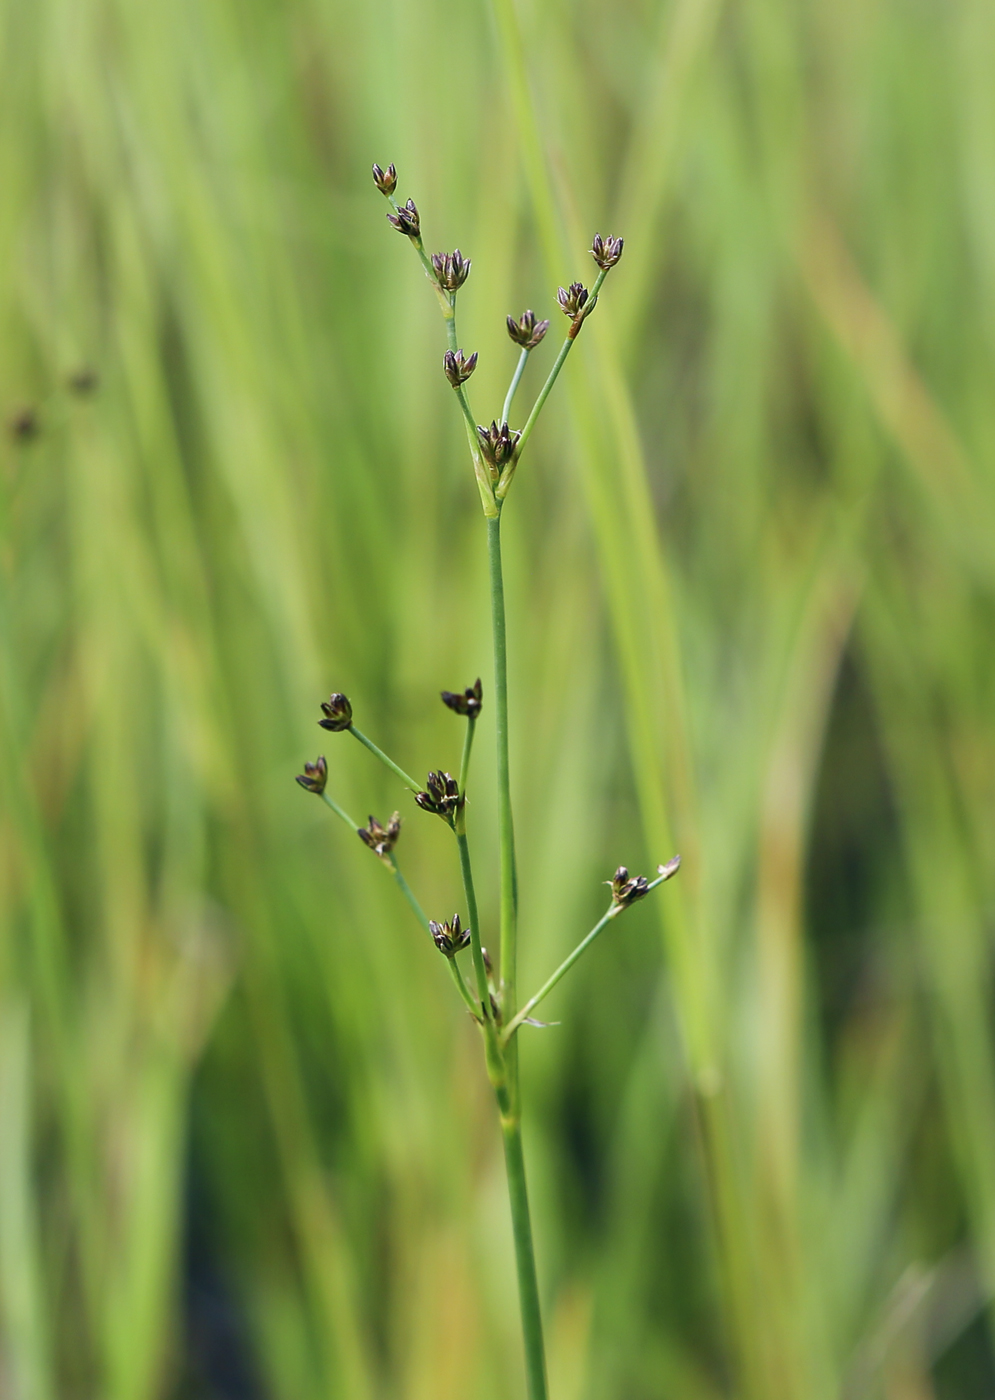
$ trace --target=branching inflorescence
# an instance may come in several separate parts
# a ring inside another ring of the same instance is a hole
[[[428,919],[402,874],[395,854],[403,821],[396,811],[384,827],[372,814],[362,827],[327,793],[328,764],[322,755],[296,779],[304,789],[322,798],[376,856],[393,877],[417,919],[445,960],[462,1002],[481,1030],[486,1068],[497,1099],[506,1158],[530,1400],[546,1400],[547,1386],[540,1308],[522,1148],[517,1033],[522,1024],[541,1025],[531,1014],[609,923],[678,871],[679,856],[658,867],[656,880],[633,876],[621,865],[610,880],[611,902],[603,917],[531,998],[517,1007],[517,883],[508,753],[507,659],[500,523],[504,503],[529,436],[572,346],[596,305],[604,280],[623,255],[623,239],[595,234],[591,251],[599,272],[590,290],[579,281],[557,291],[557,302],[568,322],[565,340],[522,428],[513,430],[509,422],[513,401],[529,357],[543,340],[551,324],[527,310],[517,319],[507,316],[507,333],[520,352],[499,419],[480,425],[471,412],[466,386],[478,363],[477,351],[466,355],[457,342],[456,296],[470,274],[471,261],[460,252],[425,254],[419,211],[411,198],[402,205],[395,200],[396,169],[373,166],[374,184],[390,203],[389,224],[411,243],[438,298],[446,326],[448,344],[442,368],[458,399],[488,532],[493,643],[500,848],[500,955],[497,970],[483,945],[466,826],[466,790],[475,729],[484,704],[481,679],[461,692],[440,692],[444,705],[466,721],[459,775],[443,770],[430,770],[423,784],[412,778],[356,726],[347,696],[335,692],[321,706],[320,726],[333,733],[349,733],[377,757],[412,794],[418,809],[441,818],[456,837],[467,915],[442,922]],[[463,950],[470,950],[469,981],[457,957]]]

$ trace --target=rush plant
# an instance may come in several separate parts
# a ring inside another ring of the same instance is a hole
[[[480,1030],[484,1062],[496,1098],[504,1144],[530,1400],[546,1400],[547,1382],[540,1303],[523,1152],[517,1035],[523,1025],[542,1026],[532,1013],[610,922],[678,871],[679,855],[658,867],[656,878],[634,877],[621,865],[609,882],[611,896],[607,911],[536,993],[519,1006],[517,987],[518,906],[513,810],[510,780],[506,621],[500,534],[504,505],[526,444],[550,392],[588,316],[595,310],[604,282],[623,254],[623,238],[594,236],[591,252],[599,272],[590,290],[579,281],[557,291],[558,306],[568,321],[565,339],[521,429],[509,426],[513,401],[530,354],[541,344],[551,324],[527,309],[517,320],[508,315],[507,332],[520,352],[500,414],[485,427],[475,421],[466,387],[477,365],[478,353],[466,354],[459,344],[456,317],[457,295],[470,273],[471,261],[460,252],[426,254],[419,212],[413,200],[396,201],[397,170],[373,165],[374,183],[390,204],[389,224],[410,242],[437,297],[445,324],[448,343],[442,365],[465,421],[467,443],[487,527],[493,648],[500,877],[499,958],[496,965],[482,942],[467,825],[467,795],[475,730],[484,705],[481,679],[459,693],[441,691],[442,702],[466,723],[458,777],[445,770],[429,771],[424,784],[413,778],[356,726],[349,698],[336,691],[321,706],[320,726],[332,733],[349,733],[379,759],[410,792],[419,810],[440,818],[453,833],[457,845],[466,911],[442,922],[428,918],[401,871],[396,852],[403,818],[395,811],[385,826],[372,816],[362,827],[329,794],[327,760],[321,755],[296,778],[301,787],[321,798],[379,859],[398,885],[415,917],[445,961],[459,997]],[[462,953],[469,953],[466,970],[459,961]]]

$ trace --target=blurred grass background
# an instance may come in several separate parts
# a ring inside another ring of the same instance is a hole
[[[599,914],[615,864],[645,870],[681,850],[681,878],[619,923],[548,1003],[560,1029],[523,1033],[526,1128],[555,1400],[985,1400],[995,1393],[995,1098],[991,990],[995,861],[993,367],[995,347],[995,13],[985,0],[503,0],[487,5],[313,0],[6,0],[0,11],[0,414],[0,792],[0,1391],[6,1400],[495,1400],[524,1392],[498,1136],[473,1030],[379,865],[292,778],[325,750],[332,793],[358,814],[402,808],[404,866],[430,914],[447,916],[460,900],[451,845],[356,744],[316,729],[319,699],[345,689],[362,726],[414,772],[457,763],[461,733],[435,696],[490,674],[483,523],[442,358],[437,306],[368,177],[371,160],[398,163],[400,196],[417,199],[429,250],[460,246],[475,266],[460,299],[462,345],[482,353],[472,400],[490,418],[515,363],[503,315],[553,311],[556,283],[592,276],[591,232],[624,233],[627,247],[520,469],[505,521],[526,993]],[[471,812],[478,860],[495,845],[489,710],[484,709]],[[495,935],[496,873],[480,868],[486,939]],[[545,367],[530,365],[519,416]]]

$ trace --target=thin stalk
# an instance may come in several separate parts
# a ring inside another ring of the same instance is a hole
[[[377,757],[397,776],[410,788],[416,792],[421,791],[421,784],[402,769],[354,725],[349,725],[349,732]]]
[[[558,354],[550,373],[537,398],[524,427],[516,447],[516,460],[520,457],[529,436],[571,348],[577,337],[568,335]],[[590,294],[590,301],[596,299],[609,269],[601,269]]]
[[[487,520],[493,641],[500,849],[500,974],[504,1017],[513,1014],[515,1009],[517,954],[517,878],[510,785],[508,722],[506,622],[500,535],[500,516]]]
[[[459,785],[461,795],[465,796],[471,753],[475,730],[475,718],[468,717],[460,768]]]
[[[457,827],[456,831],[460,860],[461,871],[467,904],[467,910],[471,939],[471,951],[478,994],[483,1015],[489,1023],[492,1019],[489,989],[481,945],[477,905],[467,837],[465,831]],[[458,822],[462,826],[463,816],[462,811]]]
[[[502,1125],[516,1261],[528,1387],[530,1400],[547,1400],[547,1382],[541,1312],[528,1198],[520,1119],[517,1115],[510,1118],[502,1117]]]
[[[350,827],[354,833],[359,830],[358,826],[348,814],[328,794],[325,790],[321,795],[322,799],[338,817]]]
[[[416,897],[395,862],[393,856],[391,856],[389,867],[399,888],[410,906],[416,918],[427,934],[431,937],[431,931],[429,927],[429,921]]]
[[[508,422],[512,404],[515,394],[523,373],[530,351],[523,347],[502,408],[502,422]]]

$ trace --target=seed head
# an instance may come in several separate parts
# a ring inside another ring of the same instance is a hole
[[[328,702],[321,702],[321,709],[325,717],[317,722],[322,728],[335,732],[342,732],[350,727],[352,720],[352,707],[347,697],[341,693],[332,693]]]
[[[614,266],[620,259],[623,251],[624,241],[621,237],[615,238],[609,235],[604,237],[596,233],[594,237],[591,251],[595,261],[601,270],[606,270]]]
[[[469,928],[464,929],[461,925],[459,914],[453,916],[452,922],[439,923],[433,920],[429,920],[429,928],[438,949],[447,957],[451,958],[470,943],[471,933]]]
[[[462,808],[464,801],[459,791],[458,781],[448,772],[429,771],[426,781],[426,790],[416,794],[415,799],[418,806],[424,810],[440,816],[451,825],[455,814]]]
[[[432,255],[431,262],[440,286],[450,292],[456,292],[465,282],[471,269],[471,259],[465,259],[458,248],[452,253],[437,253]]]
[[[474,720],[478,717],[482,707],[482,684],[479,677],[472,687],[467,687],[464,692],[456,693],[446,691],[440,692],[444,704],[456,713]]]
[[[675,855],[670,861],[657,867],[659,876],[665,881],[673,877],[679,869],[681,864],[681,859],[680,855]]]
[[[482,453],[491,468],[499,472],[501,467],[511,458],[520,436],[520,432],[510,430],[506,421],[499,426],[493,420],[488,430],[478,425],[477,432]]]
[[[415,238],[420,237],[420,218],[417,208],[412,200],[408,199],[405,205],[400,207],[396,213],[391,213],[386,216],[391,225],[404,235]]]
[[[507,326],[509,335],[514,342],[527,350],[532,350],[541,342],[549,326],[549,320],[544,320],[537,323],[533,310],[526,310],[517,323],[512,316],[507,316]]]
[[[386,829],[370,814],[368,828],[357,829],[357,834],[364,843],[380,857],[388,860],[399,836],[401,821],[399,813],[394,811]]]
[[[314,764],[304,762],[304,773],[296,776],[296,780],[304,789],[317,795],[321,795],[325,789],[327,778],[327,764],[324,756],[319,756]]]
[[[589,294],[587,289],[580,282],[574,282],[567,288],[559,287],[557,295],[557,299],[562,312],[573,319],[581,313],[588,300]]]
[[[447,350],[444,356],[444,371],[446,376],[453,388],[457,388],[471,376],[476,366],[478,357],[477,352],[473,352],[469,357],[465,358],[461,348],[455,352]]]
[[[616,906],[624,908],[644,896],[648,890],[648,882],[644,876],[630,878],[627,868],[619,866],[613,878],[609,883],[611,887],[613,900]]]
[[[395,166],[390,164],[386,172],[375,162],[372,167],[373,180],[379,191],[386,197],[392,195],[396,187],[397,175]]]

